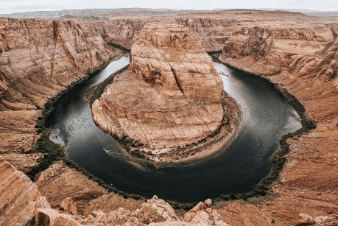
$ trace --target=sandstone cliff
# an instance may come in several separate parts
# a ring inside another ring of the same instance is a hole
[[[211,59],[206,53],[194,35],[186,28],[171,22],[164,22],[160,23],[150,23],[146,25],[140,34],[139,38],[134,44],[131,50],[131,61],[129,71],[117,76],[112,84],[108,87],[99,100],[95,101],[92,107],[93,117],[97,124],[105,131],[120,138],[126,137],[145,145],[141,151],[152,151],[150,156],[172,152],[174,148],[197,142],[210,136],[224,123],[229,123],[223,115],[237,115],[237,119],[239,114],[231,112],[233,108],[221,104],[231,100],[224,98],[223,83],[220,76],[216,70]],[[176,160],[182,160],[184,156],[175,156]]]
[[[91,205],[97,200],[93,199],[88,206],[92,206],[84,215],[78,215],[83,212],[77,212],[82,209],[84,205],[80,201],[81,197],[67,198],[62,201],[59,211],[52,209],[45,197],[41,195],[36,185],[25,175],[17,170],[0,156],[0,225],[9,226],[23,225],[28,226],[73,226],[90,225],[94,226],[105,225],[112,225],[116,226],[123,225],[137,225],[141,226],[150,225],[208,225],[225,226],[227,225],[221,218],[216,210],[211,209],[211,200],[208,200],[204,203],[200,203],[186,215],[183,219],[177,215],[174,209],[166,201],[154,197],[141,204],[140,202],[132,208],[128,207],[125,203],[124,208],[120,207],[112,208],[111,204],[116,205],[118,200],[115,194],[108,194],[103,198],[109,201],[110,208],[106,209],[102,204],[104,200],[100,200],[100,206],[96,208]],[[54,181],[56,176],[60,177],[56,172],[62,170],[67,174],[69,173],[66,168],[59,165],[56,165],[40,176],[39,181],[52,182],[63,184],[59,180]],[[72,189],[72,186],[61,187],[57,189],[51,187],[48,192],[59,192],[60,189]],[[84,189],[88,191],[92,188],[88,187],[76,191],[85,195]],[[77,183],[77,186],[82,184],[84,187],[86,183]],[[71,179],[68,174],[67,178]],[[94,182],[91,181],[92,187]]]
[[[243,22],[239,23],[230,36],[224,46],[220,59],[225,63],[250,72],[267,76],[273,82],[278,84],[299,99],[304,106],[308,116],[317,122],[317,128],[306,134],[286,141],[290,146],[290,152],[287,156],[287,163],[280,177],[280,181],[273,186],[273,191],[278,197],[261,205],[245,205],[235,202],[223,208],[220,215],[227,216],[231,213],[238,212],[228,222],[233,225],[250,225],[247,221],[253,221],[260,225],[271,225],[271,223],[283,225],[334,225],[337,220],[334,215],[338,210],[337,202],[338,176],[336,169],[338,153],[334,147],[337,145],[338,117],[337,109],[338,97],[337,86],[338,80],[336,76],[337,70],[337,25],[332,22],[309,17],[299,14],[291,14],[281,13],[282,17],[278,18],[279,13],[275,11],[274,23],[256,23],[262,17],[253,12],[257,17],[256,21],[249,22],[244,20],[253,17],[243,15]],[[266,219],[256,217],[264,215]],[[324,221],[333,216],[333,219]],[[293,208],[289,209],[292,204]]]
[[[232,10],[227,11],[222,11],[211,13],[202,13],[195,15],[175,17],[176,23],[189,27],[193,32],[197,34],[202,44],[207,51],[219,51],[231,44],[238,44],[239,49],[236,54],[249,55],[249,51],[256,55],[263,54],[262,47],[265,47],[264,51],[270,47],[267,45],[272,40],[270,34],[274,33],[276,38],[278,49],[288,48],[298,52],[301,51],[311,52],[316,51],[322,44],[332,40],[332,35],[330,28],[335,21],[327,21],[317,18],[306,16],[300,13],[292,13],[284,11],[266,11],[244,10]],[[249,35],[252,38],[248,39]],[[233,39],[236,42],[232,43]]]
[[[300,73],[305,74],[310,71],[307,71],[315,68],[321,68],[316,63],[321,56],[320,52],[324,50],[325,46],[334,39],[330,30],[321,26],[314,27],[310,29],[307,24],[305,28],[301,27],[297,28],[272,28],[261,26],[263,27],[243,27],[239,30],[235,31],[225,44],[222,51],[222,56],[228,60],[230,64],[232,60],[243,63],[241,68],[246,67],[245,64],[250,67],[252,72],[268,75],[280,74],[284,69],[294,69],[298,63],[303,67],[302,71]],[[295,70],[301,70],[301,68],[299,68]]]
[[[20,169],[26,171],[37,164],[37,160],[41,158],[41,154],[30,154],[22,155],[23,151],[29,151],[40,137],[35,126],[37,119],[41,114],[47,101],[52,98],[72,84],[86,77],[106,63],[113,57],[118,55],[118,51],[112,49],[102,38],[93,25],[86,23],[79,23],[72,21],[54,20],[36,20],[32,19],[20,20],[2,18],[0,22],[0,119],[0,154]]]
[[[39,192],[36,185],[25,175],[21,172],[17,171],[11,164],[6,161],[0,156],[0,225],[4,225],[8,226],[15,225],[25,225],[33,216],[36,208],[46,208],[50,207],[49,204],[43,196]]]
[[[149,19],[145,18],[113,18],[109,20],[97,21],[90,24],[95,28],[96,32],[98,32],[107,43],[112,43],[117,44],[131,50],[131,47],[137,38],[144,25]]]

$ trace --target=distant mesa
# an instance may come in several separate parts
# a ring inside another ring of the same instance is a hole
[[[145,25],[138,38],[131,48],[131,61],[129,69],[125,72],[115,77],[113,83],[108,86],[102,96],[92,104],[92,111],[95,122],[106,132],[123,141],[129,154],[157,162],[173,162],[188,161],[197,157],[200,158],[215,152],[211,150],[203,151],[208,146],[216,139],[224,141],[233,134],[236,122],[240,115],[237,105],[224,93],[222,79],[215,68],[212,60],[193,33],[188,28],[173,22],[153,22]]]

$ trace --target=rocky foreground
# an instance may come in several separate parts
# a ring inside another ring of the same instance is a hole
[[[183,219],[177,215],[175,211],[169,204],[155,196],[134,208],[126,205],[122,206],[116,205],[120,200],[108,195],[102,196],[99,204],[102,209],[98,210],[90,211],[95,202],[88,203],[85,209],[80,212],[75,200],[79,202],[79,198],[75,199],[70,197],[63,198],[60,204],[59,212],[51,208],[50,204],[45,197],[41,195],[36,184],[29,180],[29,178],[21,172],[17,171],[12,165],[0,157],[0,177],[1,181],[0,186],[0,208],[1,212],[0,219],[0,225],[14,225],[37,226],[47,225],[54,226],[111,225],[169,225],[180,225],[184,226],[203,225],[207,225],[228,226],[221,218],[217,211],[211,208],[212,202],[210,199],[200,203],[185,215]],[[108,199],[109,201],[108,207],[101,205]],[[51,178],[54,175],[43,175]],[[157,222],[167,222],[165,223],[155,223]],[[90,186],[85,188],[89,190]],[[97,193],[101,191],[96,190]]]
[[[91,72],[96,70],[119,53],[106,44],[113,42],[130,49],[145,23],[155,19],[150,17],[114,18],[98,21],[54,20],[31,20],[0,19],[0,75],[0,155],[4,158],[0,160],[0,225],[168,225],[289,225],[338,225],[338,194],[337,151],[338,141],[337,48],[338,20],[310,17],[296,13],[261,11],[246,11],[234,10],[172,17],[177,23],[187,27],[193,32],[207,51],[222,51],[221,60],[236,67],[269,77],[271,81],[279,84],[299,99],[304,106],[308,116],[317,122],[317,127],[308,133],[287,140],[290,149],[285,166],[278,181],[272,186],[269,195],[242,201],[221,201],[214,203],[210,211],[208,201],[198,205],[194,211],[173,213],[167,203],[155,198],[149,201],[128,199],[114,193],[110,193],[94,181],[60,161],[55,162],[37,176],[33,182],[21,172],[30,172],[46,154],[42,152],[30,152],[40,136],[39,129],[35,126],[46,102],[73,83],[84,78]],[[168,18],[154,18],[159,21]]]
[[[207,145],[210,150],[212,145],[210,139],[216,139],[225,142],[233,136],[240,114],[239,109],[233,101],[227,97],[223,90],[223,83],[221,77],[216,70],[211,59],[192,32],[187,28],[172,21],[166,21],[159,23],[148,23],[141,32],[138,39],[131,48],[131,61],[129,70],[117,76],[111,85],[107,87],[101,98],[95,101],[92,106],[92,112],[95,122],[106,132],[116,136],[125,142],[131,140],[127,148],[132,154],[158,162],[180,162],[197,157],[201,158],[211,154],[216,151],[203,151]],[[193,143],[196,147],[191,148],[186,147]]]

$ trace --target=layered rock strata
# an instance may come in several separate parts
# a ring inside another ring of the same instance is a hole
[[[0,225],[4,225],[8,226],[15,225],[25,225],[34,215],[34,211],[38,208],[50,208],[50,206],[46,199],[41,195],[37,188],[36,184],[29,180],[29,178],[21,172],[17,171],[11,164],[6,161],[0,156]]]
[[[240,69],[265,76],[274,83],[279,84],[282,89],[286,89],[298,99],[304,106],[308,117],[316,121],[317,128],[299,137],[290,138],[286,141],[290,146],[290,152],[287,156],[287,163],[281,174],[279,182],[272,189],[277,197],[258,205],[245,204],[234,202],[219,210],[222,216],[227,216],[228,223],[232,225],[250,225],[250,221],[258,225],[299,225],[332,225],[337,224],[338,219],[335,214],[338,210],[337,202],[338,198],[338,175],[336,170],[338,155],[337,151],[338,115],[336,106],[338,102],[337,53],[337,24],[316,18],[312,18],[299,14],[292,14],[282,13],[285,19],[279,18],[276,11],[274,23],[264,23],[256,24],[242,21],[237,28],[237,32],[232,33],[225,45],[220,59],[224,62]],[[257,19],[261,18],[256,11]],[[292,205],[292,209],[288,208]]]
[[[29,226],[41,225],[48,226],[46,225],[53,226],[72,225],[76,226],[80,224],[68,214],[61,214],[55,210],[51,209],[49,202],[46,199],[38,190],[37,186],[25,175],[21,172],[17,170],[8,162],[1,157],[0,158],[0,226],[18,226],[22,225]]]
[[[239,114],[234,104],[224,93],[222,80],[215,68],[211,59],[204,50],[195,36],[186,28],[171,22],[151,23],[146,25],[140,34],[139,38],[134,44],[131,50],[131,63],[128,71],[116,77],[113,83],[107,87],[100,99],[95,101],[92,107],[93,116],[95,121],[104,131],[116,136],[120,139],[127,141],[131,139],[134,145],[141,147],[133,151],[142,157],[143,153],[153,160],[171,161],[173,156],[167,153],[176,153],[174,157],[178,162],[193,153],[181,152],[177,155],[177,147],[183,147],[192,143],[197,143],[215,134],[221,130],[223,137],[231,131],[224,131],[219,127],[225,124],[234,126],[233,116],[238,119]]]
[[[59,20],[39,20],[29,19],[21,20],[0,18],[0,140],[0,154],[21,170],[28,171],[37,164],[42,155],[37,153],[22,154],[31,150],[40,137],[41,128],[35,128],[37,120],[41,115],[46,103],[52,98],[56,97],[59,93],[65,91],[71,85],[85,78],[115,57],[120,56],[120,52],[110,47],[90,23],[78,23],[73,21]]]
[[[73,198],[67,197],[61,203],[59,211],[52,209],[45,197],[41,195],[36,184],[29,180],[29,178],[21,172],[17,171],[9,162],[0,157],[0,225],[7,226],[16,226],[20,225],[31,226],[75,226],[90,225],[94,226],[107,225],[137,225],[141,226],[152,225],[210,225],[225,226],[227,225],[221,218],[217,211],[211,208],[212,200],[206,200],[205,203],[200,203],[184,216],[178,216],[174,209],[165,201],[155,196],[145,202],[144,201],[132,205],[135,207],[128,207],[125,202],[124,208],[119,206],[114,208],[113,206],[127,201],[120,197],[119,203],[114,194],[106,194],[106,197],[101,197],[101,200],[92,200],[88,206],[92,206],[86,212],[82,213],[80,208],[84,206],[78,200],[82,198]],[[40,176],[39,181],[50,182],[55,176],[55,172],[62,170],[67,172],[67,169],[59,164],[57,164]],[[94,182],[92,182],[91,188],[87,188],[79,189],[77,192],[85,196],[85,190],[90,191]],[[105,199],[109,208],[100,205],[95,207],[95,202],[105,203]],[[60,186],[63,190],[67,189]],[[68,194],[71,193],[68,188]],[[58,189],[52,192],[58,192]],[[69,172],[64,173],[69,174]]]

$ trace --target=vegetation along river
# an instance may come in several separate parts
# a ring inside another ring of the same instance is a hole
[[[225,91],[237,101],[243,113],[237,133],[231,142],[220,150],[216,155],[191,164],[166,167],[157,169],[153,167],[145,167],[141,168],[132,161],[126,159],[122,153],[119,143],[95,125],[91,113],[90,105],[86,95],[88,90],[102,82],[112,74],[129,64],[129,55],[119,60],[112,62],[103,70],[77,86],[62,97],[56,105],[54,115],[49,126],[52,130],[51,139],[57,143],[66,146],[68,157],[80,167],[85,169],[94,176],[124,192],[137,194],[147,197],[151,197],[155,194],[164,199],[182,202],[193,202],[209,198],[215,198],[223,194],[249,192],[264,177],[269,174],[272,164],[270,158],[276,150],[283,135],[293,132],[301,128],[300,118],[293,108],[285,101],[280,93],[271,83],[260,77],[231,69],[220,63],[215,63],[216,68],[222,76]]]

